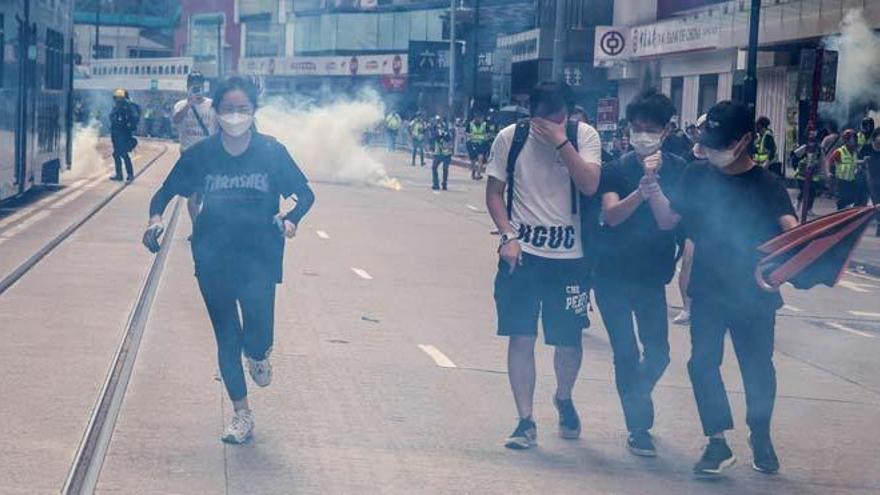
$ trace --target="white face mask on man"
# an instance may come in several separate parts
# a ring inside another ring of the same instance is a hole
[[[218,117],[218,121],[220,126],[225,133],[235,137],[241,136],[249,130],[253,124],[253,115],[246,113],[235,112],[233,113],[220,114]]]
[[[744,147],[740,148],[743,141],[738,141],[733,147],[725,150],[719,150],[703,147],[706,156],[709,162],[714,166],[720,169],[726,168],[736,161],[745,151]]]
[[[633,132],[630,137],[630,143],[637,154],[644,157],[652,154],[659,150],[662,144],[663,136],[663,132],[656,133],[654,132]]]

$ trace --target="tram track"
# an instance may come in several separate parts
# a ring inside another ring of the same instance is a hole
[[[70,225],[50,240],[14,269],[0,280],[0,296],[21,279],[33,268],[37,265],[48,255],[101,211],[128,187],[129,183],[122,183],[83,216]],[[169,148],[167,144],[163,144],[159,152],[134,175],[136,179],[146,172],[162,157],[167,153]],[[58,200],[63,201],[63,197]]]
[[[183,200],[177,198],[175,202],[168,226],[162,240],[159,253],[155,256],[128,317],[120,342],[104,381],[63,487],[61,493],[65,495],[92,494],[96,488],[115,425],[133,370],[138,351],[173,240]]]

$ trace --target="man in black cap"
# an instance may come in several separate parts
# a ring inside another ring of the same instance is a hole
[[[689,292],[691,299],[691,354],[688,369],[703,430],[709,441],[701,458],[694,466],[695,475],[712,478],[737,461],[726,442],[724,432],[733,428],[732,416],[720,370],[724,349],[724,337],[729,329],[744,383],[754,470],[766,473],[777,473],[779,464],[770,436],[770,424],[776,393],[775,369],[772,361],[776,312],[783,304],[779,292],[766,292],[757,285],[754,275],[759,259],[757,246],[798,224],[790,199],[782,182],[772,173],[756,164],[750,152],[754,126],[753,116],[747,106],[725,100],[711,108],[699,140],[707,155],[707,162],[697,162],[687,169],[670,199],[672,208],[695,249]]]

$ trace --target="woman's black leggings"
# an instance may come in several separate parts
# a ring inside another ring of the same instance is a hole
[[[210,277],[198,277],[199,286],[211,320],[217,343],[220,372],[231,401],[237,401],[247,397],[247,388],[242,363],[242,350],[247,357],[259,360],[264,359],[272,346],[274,330],[275,283],[270,281],[258,283],[240,284],[230,280],[220,280]]]

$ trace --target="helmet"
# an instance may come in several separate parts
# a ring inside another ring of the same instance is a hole
[[[197,71],[192,71],[187,77],[187,88],[196,85],[203,85],[205,81],[204,77],[201,73]]]
[[[127,98],[128,94],[127,94],[126,90],[125,90],[121,88],[118,88],[113,91],[113,98],[116,99],[123,99]]]

